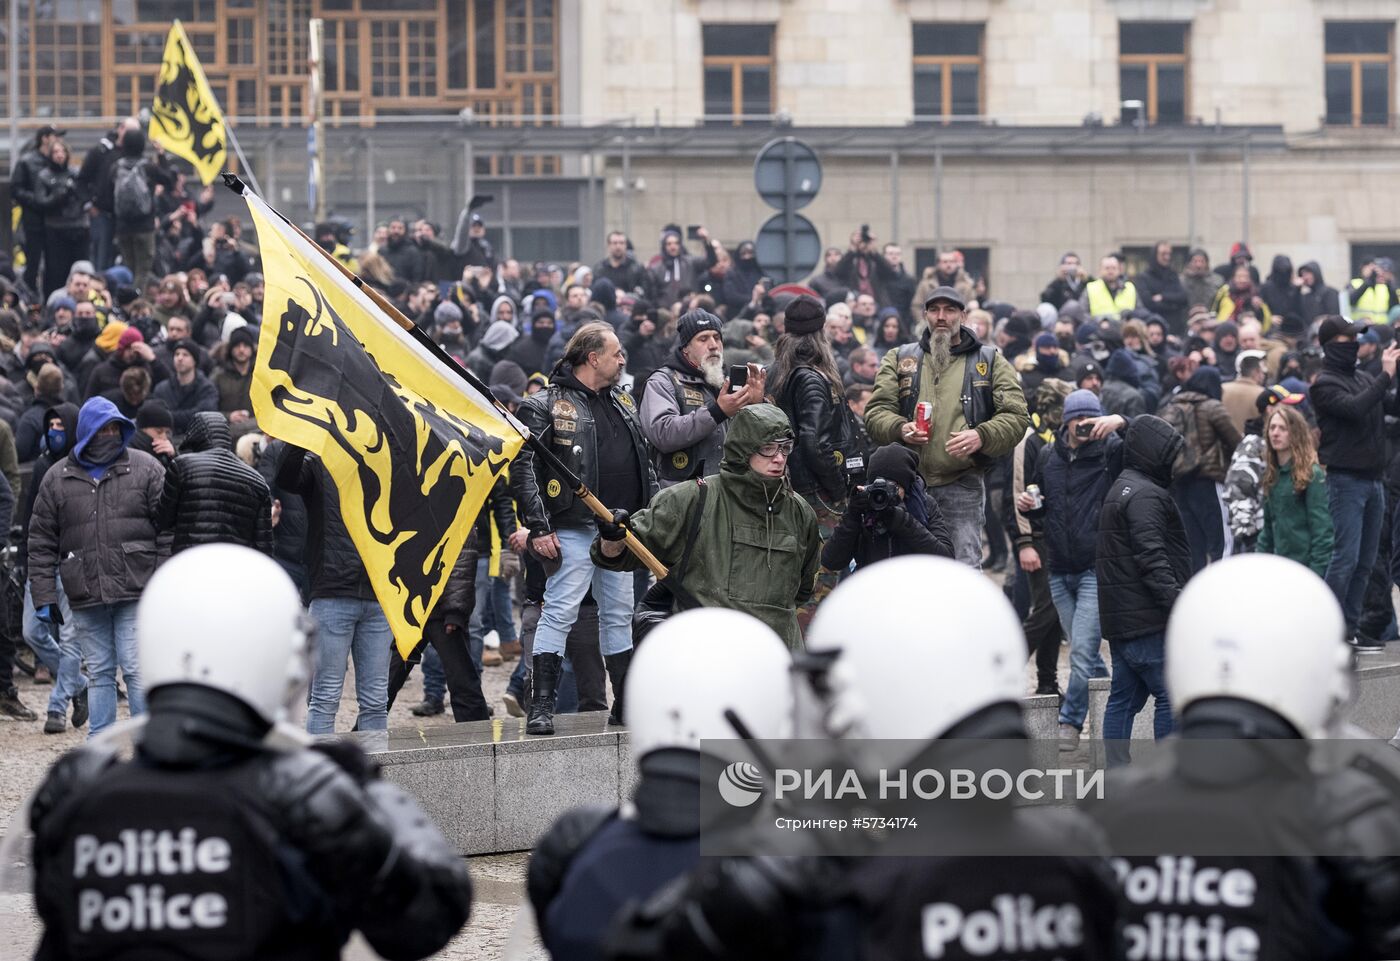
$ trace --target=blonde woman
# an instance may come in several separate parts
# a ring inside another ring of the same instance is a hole
[[[1294,407],[1280,404],[1269,409],[1263,422],[1267,453],[1267,464],[1262,483],[1264,498],[1263,524],[1258,543],[1257,552],[1284,556],[1307,566],[1320,576],[1324,576],[1332,555],[1334,535],[1324,471],[1318,463],[1316,450],[1306,420]]]

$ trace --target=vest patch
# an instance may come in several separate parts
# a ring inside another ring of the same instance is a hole
[[[557,498],[561,495],[562,489],[562,485],[558,479],[551,479],[546,486],[546,495],[552,498]]]
[[[688,467],[690,460],[686,452],[680,451],[673,454],[671,458],[672,467],[677,470],[684,470]]]

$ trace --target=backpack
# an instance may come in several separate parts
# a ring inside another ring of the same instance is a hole
[[[1196,404],[1178,404],[1169,400],[1159,411],[1159,416],[1169,424],[1182,436],[1185,441],[1173,464],[1173,479],[1181,479],[1192,476],[1201,468],[1201,447],[1197,422],[1198,413]]]
[[[123,157],[119,162],[114,183],[114,212],[118,219],[125,221],[136,221],[152,217],[154,212],[154,202],[150,184],[146,174],[144,160]]]

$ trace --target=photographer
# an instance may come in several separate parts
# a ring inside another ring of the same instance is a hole
[[[843,571],[854,559],[857,569],[878,561],[909,554],[927,554],[953,558],[952,540],[936,501],[926,495],[922,479],[918,474],[918,455],[911,449],[895,443],[880,448],[872,454],[866,470],[866,485],[858,487],[840,524],[824,547],[821,556],[822,568]]]

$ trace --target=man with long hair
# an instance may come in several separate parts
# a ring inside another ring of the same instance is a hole
[[[967,305],[958,291],[950,287],[934,288],[924,303],[925,328],[918,342],[889,351],[883,359],[866,412],[866,428],[875,444],[904,443],[920,451],[920,473],[949,526],[957,561],[980,568],[984,519],[984,475],[991,462],[1013,451],[1030,424],[1025,398],[1012,365],[994,347],[981,344],[971,329],[963,325]],[[916,406],[923,401],[932,407],[927,420],[916,417]]]

